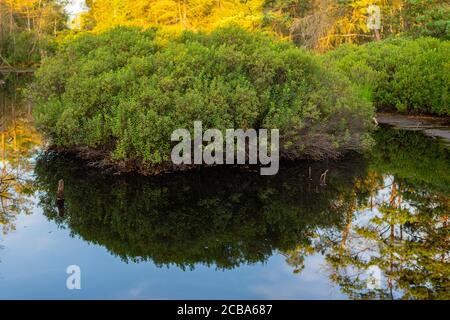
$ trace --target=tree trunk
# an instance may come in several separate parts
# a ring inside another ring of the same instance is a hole
[[[380,41],[381,39],[381,37],[380,30],[376,29],[374,31],[374,37],[375,41]]]

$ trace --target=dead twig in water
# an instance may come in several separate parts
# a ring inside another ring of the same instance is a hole
[[[328,169],[321,175],[320,180],[320,185],[322,186],[326,186],[326,180],[327,174],[329,170]]]

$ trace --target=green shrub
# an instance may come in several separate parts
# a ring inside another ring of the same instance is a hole
[[[316,57],[287,43],[277,43],[259,34],[253,34],[234,27],[218,30],[210,34],[187,32],[176,38],[162,38],[156,30],[141,31],[131,28],[117,28],[100,35],[83,35],[69,42],[53,57],[45,59],[36,75],[35,92],[35,115],[38,127],[59,147],[68,149],[86,147],[111,153],[115,160],[137,160],[142,164],[155,165],[170,160],[171,143],[170,134],[177,128],[192,129],[194,120],[202,120],[204,128],[217,128],[223,131],[228,128],[280,128],[283,156],[291,158],[321,158],[337,156],[348,150],[360,149],[366,144],[373,112],[370,105],[359,98],[344,77],[324,67]]]
[[[442,115],[450,115],[449,97],[450,77],[450,42],[429,38],[420,38],[415,40],[405,39],[391,39],[380,42],[370,43],[362,46],[350,45],[343,46],[336,50],[325,55],[324,59],[334,65],[363,89],[369,92],[375,106],[380,110],[396,110],[400,112],[406,112]]]

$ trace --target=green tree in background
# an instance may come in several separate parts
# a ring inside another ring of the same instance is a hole
[[[450,40],[450,1],[446,0],[405,0],[405,4],[404,13],[403,12],[406,33],[416,36],[430,36],[446,40]]]
[[[0,0],[0,67],[7,67],[30,66],[39,63],[42,56],[44,56],[54,49],[53,42],[58,32],[62,30],[66,27],[66,15],[64,11],[64,1],[52,0]]]

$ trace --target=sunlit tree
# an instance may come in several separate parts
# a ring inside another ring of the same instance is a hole
[[[97,1],[86,1],[89,10],[83,17],[86,26],[97,31],[102,31],[118,25],[137,26],[145,27],[159,25],[171,28],[175,30],[211,30],[224,24],[235,23],[245,27],[252,28],[259,27],[262,12],[261,8],[262,4],[261,0],[248,0],[244,1],[236,0],[139,0],[135,1],[129,0],[97,0]]]

